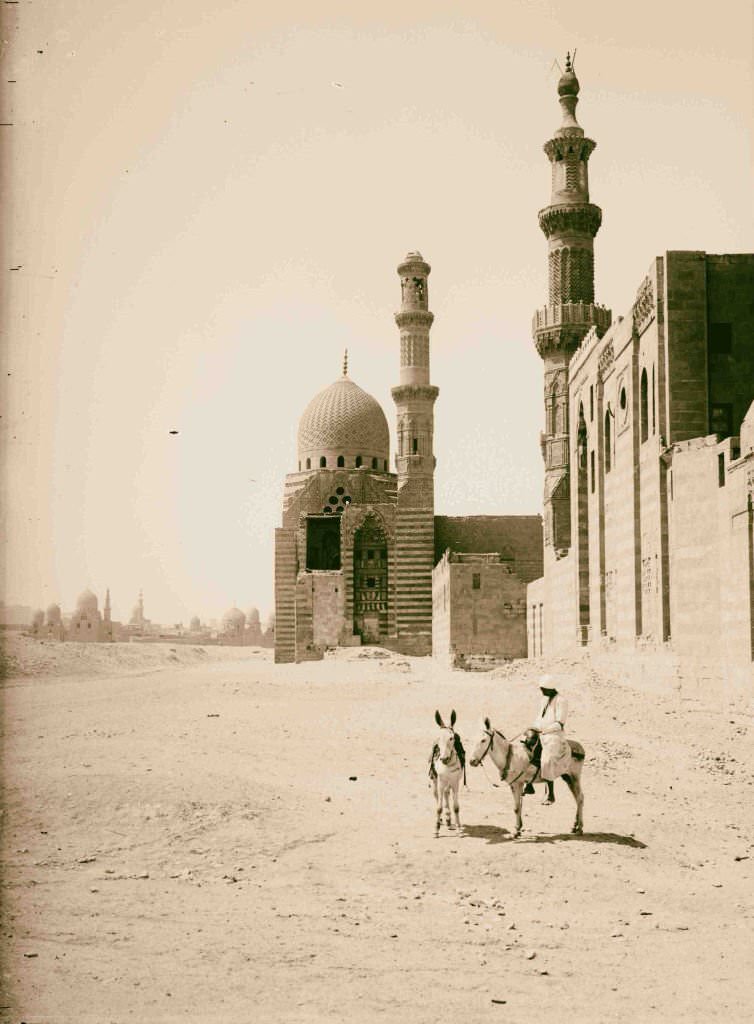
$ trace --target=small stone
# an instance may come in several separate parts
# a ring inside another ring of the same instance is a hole
[[[96,887],[91,887],[90,890],[91,893],[98,893],[99,891],[100,890]]]
[[[137,876],[134,876],[140,879],[147,879],[151,876],[149,876],[149,872],[145,871],[141,871]]]
[[[536,955],[537,955],[535,951],[531,951],[526,954],[526,959],[531,960],[535,959]]]
[[[29,958],[37,958],[38,954],[35,952],[30,952],[28,953],[23,953],[24,957]]]

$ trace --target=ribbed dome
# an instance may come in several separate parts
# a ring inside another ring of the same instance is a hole
[[[298,444],[299,460],[309,456],[359,455],[387,459],[389,454],[389,432],[387,420],[379,403],[349,378],[343,376],[314,397],[302,415],[298,431]]]

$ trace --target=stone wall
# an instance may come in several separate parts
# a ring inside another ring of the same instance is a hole
[[[445,605],[433,633],[433,648],[444,661],[448,657],[453,664],[462,664],[464,659],[482,656],[507,659],[525,657],[527,649],[526,606],[526,584],[515,572],[511,564],[503,560],[498,553],[478,554],[448,553],[435,569],[434,592],[437,597],[442,589]]]
[[[434,568],[432,577],[433,585],[432,655],[442,663],[447,664],[451,662],[450,640],[451,632],[451,605],[450,594],[451,582],[449,558],[447,552]]]
[[[697,252],[670,252],[653,262],[640,286],[630,316],[616,321],[601,339],[592,331],[571,358],[569,388],[572,546],[567,557],[556,559],[546,550],[544,582],[529,588],[529,652],[535,649],[532,606],[544,595],[544,653],[572,650],[581,642],[598,648],[664,652],[681,666],[687,688],[697,679],[700,692],[731,693],[752,683],[754,585],[752,581],[751,494],[754,487],[753,450],[741,452],[738,438],[729,431],[709,429],[728,404],[729,423],[740,424],[754,396],[754,256],[710,256]]]

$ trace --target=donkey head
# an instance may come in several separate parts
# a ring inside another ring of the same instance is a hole
[[[480,764],[482,760],[489,751],[492,745],[494,732],[489,717],[484,717],[480,724],[479,733],[479,737],[473,748],[472,752],[469,758],[469,763],[474,767]]]
[[[454,752],[454,727],[456,719],[456,713],[454,709],[451,712],[448,726],[445,725],[438,709],[435,714],[435,721],[442,731],[437,740],[437,744],[439,748],[439,758],[442,764],[448,764]]]

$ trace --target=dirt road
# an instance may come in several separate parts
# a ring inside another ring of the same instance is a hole
[[[529,1022],[567,1015],[583,1022],[754,1020],[754,834],[753,718],[742,711],[709,711],[676,696],[652,697],[597,677],[586,662],[553,664],[572,707],[568,732],[585,744],[585,835],[572,838],[573,800],[561,782],[554,808],[541,807],[539,794],[524,801],[524,837],[513,842],[510,792],[494,784],[494,770],[470,769],[460,805],[466,837],[445,830],[433,839],[434,812],[426,775],[435,708],[458,711],[458,729],[469,748],[483,713],[510,736],[525,727],[538,704],[534,681],[544,666],[524,662],[487,675],[450,673],[425,660],[363,657],[355,650],[318,664],[274,667],[268,653],[242,651],[192,664],[125,671],[113,660],[111,674],[11,678],[4,686],[3,971],[2,1020],[29,1024],[75,1022],[389,1022]]]

